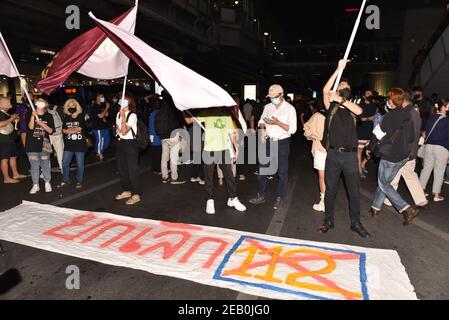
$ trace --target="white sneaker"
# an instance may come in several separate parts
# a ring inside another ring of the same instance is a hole
[[[198,183],[201,185],[205,185],[205,181],[200,178],[197,179],[199,179]]]
[[[214,200],[211,199],[207,201],[206,209],[206,213],[210,215],[214,215],[215,213],[215,211]]]
[[[190,182],[194,183],[199,181],[197,180],[200,178],[193,178],[193,176],[190,180]]]
[[[325,205],[323,200],[321,201],[317,204],[316,203],[313,207],[313,211],[314,210],[318,212],[325,212]]]
[[[245,212],[247,208],[242,204],[238,198],[233,198],[235,199],[228,199],[228,204],[227,202],[228,207],[232,207],[236,209],[236,210],[241,212]]]
[[[245,181],[246,179],[245,175],[241,174],[240,176],[239,174],[239,180],[241,181]]]
[[[45,185],[45,192],[48,193],[52,192],[53,191],[50,183],[46,182]]]
[[[35,184],[37,185],[33,185],[32,189],[30,190],[29,194],[35,194],[40,191],[40,189],[39,185]]]

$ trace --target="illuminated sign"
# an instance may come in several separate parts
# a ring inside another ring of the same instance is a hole
[[[75,94],[77,93],[77,89],[75,88],[71,88],[69,89],[65,89],[65,93],[68,94]]]

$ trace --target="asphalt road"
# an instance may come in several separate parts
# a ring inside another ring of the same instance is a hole
[[[337,204],[336,229],[324,236],[315,231],[324,217],[314,212],[311,207],[319,198],[317,180],[307,146],[300,140],[293,145],[290,166],[290,184],[285,208],[275,215],[271,205],[274,200],[275,180],[270,182],[271,199],[260,207],[252,207],[247,201],[257,193],[255,166],[242,166],[241,170],[246,174],[247,180],[239,182],[239,197],[248,207],[246,214],[236,214],[233,210],[226,208],[225,189],[217,186],[216,216],[205,215],[204,187],[188,182],[183,185],[163,185],[159,177],[151,172],[148,154],[141,158],[142,179],[145,193],[141,204],[131,208],[113,201],[113,196],[121,190],[111,149],[107,163],[97,163],[93,156],[88,157],[84,187],[80,192],[71,187],[62,191],[55,188],[51,194],[42,193],[32,196],[28,194],[31,183],[30,179],[13,186],[0,185],[0,211],[14,207],[24,200],[46,203],[82,210],[102,211],[127,216],[220,227],[264,234],[274,234],[283,237],[344,244],[374,248],[397,250],[415,289],[419,299],[449,299],[449,203],[431,204],[430,209],[421,213],[415,223],[403,228],[401,217],[392,210],[384,210],[379,218],[373,219],[367,214],[376,185],[375,168],[371,163],[368,178],[362,181],[362,221],[372,236],[368,241],[349,231],[349,216],[343,183],[340,187]],[[213,287],[173,278],[154,275],[147,272],[111,266],[91,261],[58,254],[3,241],[3,245],[13,258],[13,267],[20,273],[21,281],[4,293],[0,299],[177,299],[185,300],[222,299],[256,299],[231,290]],[[65,270],[68,265],[77,265],[81,271],[81,290],[67,290],[65,286],[66,276]],[[179,171],[182,178],[189,178],[190,166],[182,166]],[[61,180],[59,173],[53,173],[54,185]],[[449,187],[445,185],[443,193],[449,200]],[[26,161],[20,161],[23,172],[28,169]],[[406,188],[401,184],[400,190],[408,200]]]

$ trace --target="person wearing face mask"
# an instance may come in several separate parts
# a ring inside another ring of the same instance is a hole
[[[68,99],[64,105],[63,131],[64,139],[63,170],[63,181],[58,187],[65,187],[70,181],[70,166],[74,156],[77,164],[76,189],[81,189],[84,175],[84,164],[85,154],[87,150],[86,131],[83,112],[80,104],[74,99]]]
[[[270,87],[268,96],[272,102],[265,106],[259,126],[262,130],[262,142],[267,154],[271,160],[276,162],[277,168],[278,183],[277,187],[276,200],[273,209],[277,210],[281,208],[286,195],[288,184],[288,175],[290,144],[290,139],[297,131],[297,114],[295,108],[290,104],[284,100],[284,89],[279,85],[275,84]],[[267,185],[268,176],[263,174],[266,169],[270,167],[270,163],[265,164],[260,164],[258,180],[258,196],[250,201],[251,204],[258,205],[265,202],[265,196]],[[278,150],[277,154],[270,154],[270,142],[278,143]]]
[[[377,112],[377,105],[373,103],[373,92],[370,90],[364,90],[360,104],[360,106],[363,110],[362,115],[358,119],[357,129],[358,139],[358,150],[359,170],[361,178],[366,178],[366,174],[369,172],[366,169],[366,165],[369,161],[369,157],[363,158],[364,152],[367,147],[370,143],[370,140],[372,136],[372,132],[374,128],[373,121]]]
[[[437,113],[431,116],[427,124],[425,133],[426,137],[423,169],[420,176],[420,180],[423,191],[426,189],[428,181],[433,171],[434,177],[433,188],[434,202],[440,202],[444,201],[444,197],[441,194],[446,168],[449,161],[449,119],[448,115],[449,107],[448,99],[437,104]]]
[[[53,116],[47,112],[48,102],[42,98],[36,100],[36,110],[27,115],[28,132],[27,133],[25,149],[27,153],[31,167],[30,171],[33,184],[30,194],[35,194],[40,191],[39,182],[40,169],[42,171],[45,183],[45,192],[52,192],[51,181],[50,155],[52,152],[52,148],[49,137],[55,130]]]
[[[127,94],[124,100],[119,102],[121,109],[116,118],[116,133],[119,140],[116,153],[117,164],[119,172],[121,184],[124,191],[115,197],[115,201],[123,200],[127,200],[126,205],[135,205],[141,201],[141,196],[143,192],[141,184],[138,162],[139,152],[139,148],[136,142],[137,126],[137,121],[136,106],[134,98]]]
[[[8,112],[12,107],[10,100],[8,98],[0,97],[0,150],[1,170],[3,177],[4,184],[13,184],[18,183],[20,179],[26,178],[26,176],[18,173],[17,166],[17,160],[18,152],[16,144],[14,140],[14,127],[19,119],[19,115],[17,114],[10,115]],[[13,175],[10,178],[9,171],[10,166]]]
[[[360,116],[363,112],[362,108],[358,105],[350,101],[351,95],[351,87],[347,80],[340,81],[336,92],[331,90],[338,76],[339,72],[345,70],[348,60],[340,60],[338,64],[338,68],[330,78],[323,90],[323,98],[326,111],[325,129],[322,144],[327,150],[327,155],[325,169],[326,190],[325,199],[325,217],[324,222],[318,230],[321,233],[325,234],[334,228],[335,205],[339,182],[342,172],[345,179],[349,201],[349,205],[351,222],[351,230],[364,238],[369,238],[370,234],[365,229],[360,221],[360,186],[359,167],[357,155],[358,144],[358,140],[356,128],[356,116]]]
[[[396,209],[404,217],[404,225],[410,224],[419,212],[419,208],[409,205],[393,187],[392,182],[400,171],[411,160],[414,147],[412,145],[416,140],[416,136],[414,124],[411,113],[406,109],[403,108],[406,94],[404,90],[400,88],[393,88],[388,91],[388,98],[387,103],[391,111],[383,117],[382,121],[378,127],[373,131],[379,141],[377,149],[381,160],[379,164],[378,185],[370,211],[372,217],[377,217],[380,213],[386,198],[388,198]],[[380,148],[389,145],[389,148]]]
[[[95,143],[95,151],[100,161],[104,160],[104,153],[108,148],[110,143],[109,126],[107,121],[107,117],[109,113],[110,105],[107,103],[103,94],[97,94],[96,99],[91,111],[92,126],[92,130],[94,135]]]

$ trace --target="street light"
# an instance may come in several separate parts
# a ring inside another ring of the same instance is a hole
[[[264,36],[269,36],[269,33],[268,32],[264,32]]]

